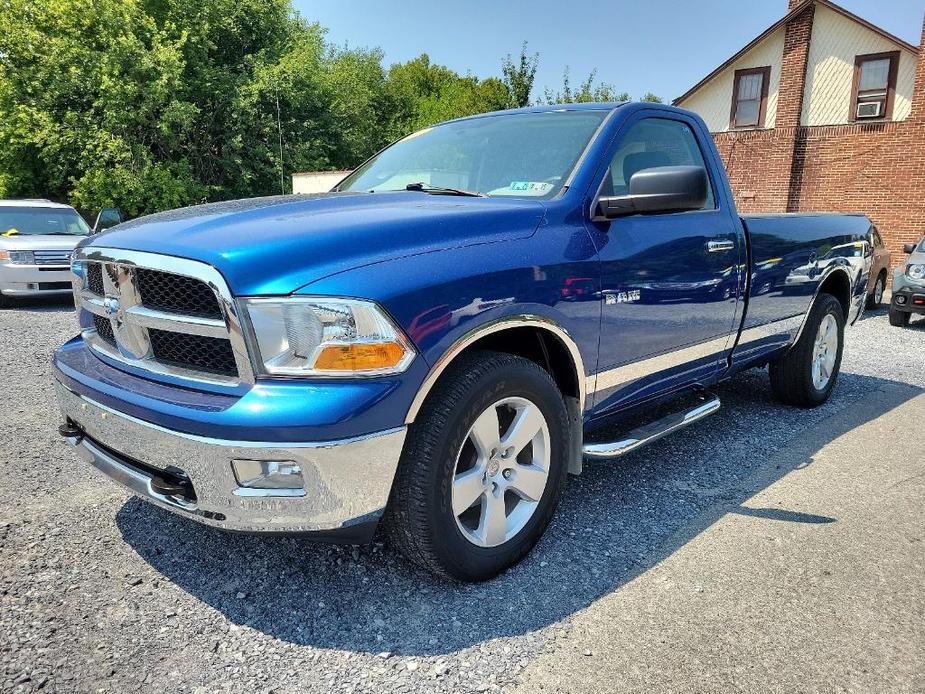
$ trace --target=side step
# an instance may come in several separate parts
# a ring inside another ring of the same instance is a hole
[[[630,431],[625,438],[614,442],[592,443],[583,445],[583,456],[589,460],[607,460],[619,457],[647,444],[651,443],[706,417],[716,412],[722,406],[719,398],[712,394],[704,394],[702,402],[695,407],[670,414],[660,419]]]

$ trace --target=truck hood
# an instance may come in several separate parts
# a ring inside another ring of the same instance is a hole
[[[88,241],[85,245],[157,253],[203,261],[219,269],[236,295],[277,295],[290,293],[311,282],[337,272],[404,256],[477,244],[485,244],[532,235],[543,218],[546,209],[541,202],[523,199],[438,196],[417,192],[388,193],[333,193],[248,199],[190,207],[144,217],[120,225]]]
[[[0,250],[72,250],[82,241],[89,237],[74,235],[25,235],[0,236]]]

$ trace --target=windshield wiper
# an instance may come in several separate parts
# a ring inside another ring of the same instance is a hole
[[[452,195],[472,197],[485,197],[482,193],[460,189],[446,187],[434,186],[421,182],[415,182],[406,184],[405,191],[416,191],[425,192],[430,194],[443,195]]]

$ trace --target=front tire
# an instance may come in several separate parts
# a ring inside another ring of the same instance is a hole
[[[770,364],[769,371],[773,394],[781,403],[806,408],[815,407],[825,402],[829,397],[838,377],[843,351],[845,316],[841,305],[836,298],[828,294],[820,294],[811,309],[800,338],[784,357]]]
[[[384,521],[387,537],[408,559],[437,574],[459,581],[485,581],[518,562],[531,550],[548,525],[564,488],[569,450],[569,429],[566,405],[559,390],[547,372],[531,361],[513,355],[491,352],[473,352],[452,365],[434,389],[410,429]]]
[[[910,321],[911,316],[911,312],[902,311],[898,310],[893,307],[891,307],[889,311],[889,322],[891,326],[898,327],[907,327]]]

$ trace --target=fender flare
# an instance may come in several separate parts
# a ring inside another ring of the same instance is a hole
[[[560,341],[567,349],[570,354],[578,385],[580,413],[584,411],[586,392],[584,362],[576,342],[564,328],[554,321],[544,316],[533,314],[523,314],[502,317],[476,326],[457,339],[435,362],[416,393],[405,418],[405,424],[411,424],[415,420],[427,396],[436,384],[443,373],[464,350],[483,337],[512,328],[534,327],[549,333]]]
[[[803,316],[798,329],[794,335],[790,343],[791,348],[800,340],[811,311],[818,297],[825,282],[836,273],[841,272],[845,277],[848,283],[848,309],[845,319],[847,327],[850,320],[851,307],[855,297],[853,291],[854,281],[845,266],[838,265],[833,267],[822,275],[819,280],[812,298]]]

